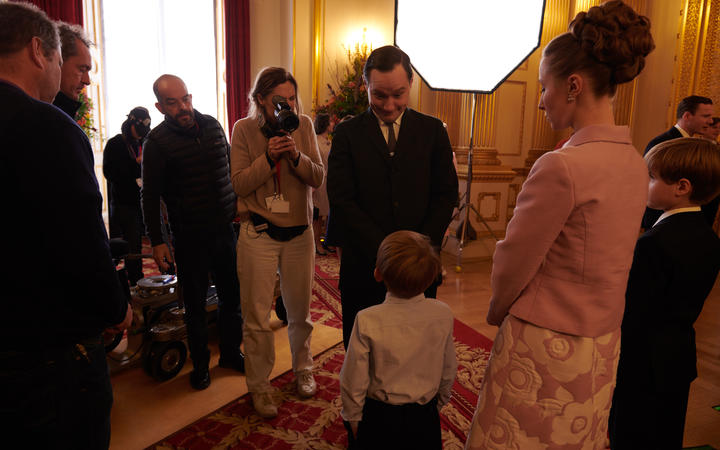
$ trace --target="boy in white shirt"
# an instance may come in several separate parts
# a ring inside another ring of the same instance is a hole
[[[384,303],[362,310],[355,320],[340,378],[343,418],[350,424],[349,442],[358,448],[375,449],[387,448],[398,449],[441,449],[442,445],[439,417],[439,409],[449,401],[457,367],[453,337],[453,316],[449,306],[437,300],[425,298],[423,293],[436,278],[441,269],[440,261],[427,238],[419,233],[403,230],[388,235],[380,245],[376,260],[375,279],[385,283],[388,291]]]

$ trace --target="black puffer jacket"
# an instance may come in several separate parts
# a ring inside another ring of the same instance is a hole
[[[142,176],[143,181],[142,196],[143,214],[152,245],[162,244],[159,202],[161,196],[167,206],[170,224],[174,233],[218,228],[231,222],[236,215],[236,198],[229,175],[229,146],[224,132],[217,120],[210,116],[201,114],[195,110],[196,126],[187,129],[181,127],[171,119],[167,118],[149,133],[143,149]]]

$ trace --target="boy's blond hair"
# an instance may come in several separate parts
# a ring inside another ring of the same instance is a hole
[[[389,292],[401,298],[411,298],[425,291],[437,277],[441,270],[441,263],[439,257],[431,245],[429,238],[414,231],[402,230],[390,234],[382,242],[378,250],[376,262],[376,267],[383,279]]]
[[[663,142],[653,147],[644,157],[650,171],[654,173],[667,183],[674,183],[684,178],[690,181],[693,188],[688,200],[698,204],[705,204],[717,196],[720,189],[720,151],[713,142],[701,138],[678,138]]]

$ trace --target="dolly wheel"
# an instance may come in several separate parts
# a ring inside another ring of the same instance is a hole
[[[184,343],[180,341],[174,341],[172,342],[154,342],[147,356],[146,365],[150,370],[152,377],[159,381],[166,381],[176,376],[180,371],[184,365],[187,355],[187,351]]]

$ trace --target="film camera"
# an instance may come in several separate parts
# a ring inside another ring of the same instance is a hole
[[[299,126],[299,119],[284,97],[278,96],[277,95],[272,97],[272,102],[275,108],[274,114],[277,120],[278,135],[282,136],[286,133],[290,133],[296,130]]]

